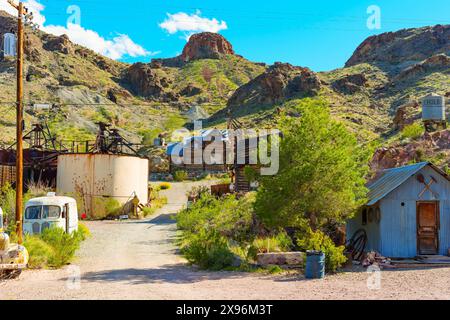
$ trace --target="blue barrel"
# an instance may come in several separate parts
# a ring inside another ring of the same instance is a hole
[[[305,274],[306,279],[323,279],[325,275],[325,255],[323,252],[317,251],[307,251]]]

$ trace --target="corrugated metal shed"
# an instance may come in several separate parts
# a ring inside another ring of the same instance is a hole
[[[374,205],[390,193],[397,188],[403,183],[410,177],[415,174],[419,171],[426,166],[431,164],[428,162],[424,162],[416,164],[399,168],[390,169],[383,172],[383,173],[377,180],[367,186],[369,190],[368,197],[369,201],[367,205],[370,206]]]

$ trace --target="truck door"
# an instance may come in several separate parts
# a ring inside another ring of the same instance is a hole
[[[64,209],[65,215],[65,229],[66,233],[69,233],[70,231],[70,215],[69,204],[65,204]]]

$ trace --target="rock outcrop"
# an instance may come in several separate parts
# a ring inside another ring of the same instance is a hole
[[[401,130],[406,126],[411,124],[420,117],[418,110],[420,106],[418,101],[411,101],[397,108],[393,121],[393,126],[392,126],[394,130]]]
[[[74,47],[69,38],[67,35],[64,34],[58,37],[47,35],[46,43],[44,45],[44,49],[45,49],[49,51],[54,51],[59,52],[65,54],[73,54],[75,51]]]
[[[231,43],[227,41],[224,37],[219,34],[209,32],[205,32],[192,35],[187,43],[184,48],[181,57],[182,61],[186,62],[194,60],[203,59],[218,59],[224,55],[234,55],[234,51]]]
[[[424,161],[438,154],[444,154],[448,155],[450,148],[450,131],[448,130],[436,131],[438,132],[429,133],[427,132],[421,137],[408,143],[401,143],[388,147],[381,148],[376,151],[370,165],[373,172],[378,172],[385,169],[403,166],[413,161],[416,162]]]
[[[253,80],[237,89],[228,102],[228,107],[247,105],[251,105],[260,104],[265,105],[278,103],[284,100],[300,96],[314,95],[320,89],[321,83],[317,75],[309,69],[300,67],[293,66],[287,63],[277,63],[272,66],[264,73]]]
[[[406,29],[395,32],[386,33],[370,37],[361,44],[346,64],[346,68],[352,66],[362,63],[376,63],[399,64],[417,63],[439,53],[450,55],[450,25],[437,25],[432,27],[427,27],[416,29]]]
[[[361,90],[367,83],[367,79],[365,75],[363,74],[352,74],[354,75],[349,75],[335,81],[332,85],[333,89],[338,92],[345,94],[353,94]]]
[[[445,54],[437,54],[419,63],[412,66],[408,67],[401,72],[393,81],[399,81],[414,78],[434,71],[446,69],[450,68],[450,57]]]
[[[125,71],[124,79],[130,86],[131,91],[135,93],[136,95],[147,98],[152,97],[161,97],[164,92],[164,84],[167,80],[161,78],[155,70],[150,67],[150,65],[142,63],[135,63]]]

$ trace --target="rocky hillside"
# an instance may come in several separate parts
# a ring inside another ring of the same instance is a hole
[[[52,111],[38,114],[29,107],[26,108],[26,121],[28,125],[46,117],[52,130],[61,139],[89,139],[94,136],[96,128],[95,123],[100,120],[110,122],[122,129],[124,134],[134,141],[150,142],[158,133],[180,128],[186,122],[183,115],[191,106],[199,104],[212,114],[225,106],[228,99],[238,87],[264,72],[266,65],[253,63],[235,54],[231,44],[220,35],[205,33],[192,36],[179,57],[131,65],[115,61],[99,55],[90,50],[72,43],[65,35],[58,37],[26,28],[25,59],[25,101],[28,106],[38,103],[50,103],[58,107]],[[14,108],[10,102],[15,100],[15,64],[13,60],[1,58],[0,63],[0,106],[0,111],[5,115],[1,120],[2,133],[1,142],[7,144],[14,140],[15,121]],[[0,12],[0,36],[16,28],[16,20],[4,12]]]
[[[238,89],[228,101],[227,108],[240,117],[242,122],[270,124],[271,120],[279,110],[287,109],[297,99],[304,97],[311,97],[328,101],[335,116],[346,122],[362,139],[369,140],[379,137],[390,138],[396,135],[403,125],[412,123],[420,118],[420,98],[432,92],[448,96],[450,91],[450,26],[438,26],[403,30],[370,37],[359,46],[344,68],[327,72],[315,73],[305,67],[295,67],[288,64],[278,63],[268,68],[266,72]],[[216,124],[227,112],[220,111],[212,117],[212,123]]]
[[[317,74],[305,66],[294,66],[288,63],[276,63],[272,66],[252,62],[236,54],[231,43],[222,36],[214,33],[193,34],[178,57],[166,59],[155,59],[148,63],[127,64],[111,60],[70,42],[66,36],[57,37],[27,29],[26,49],[25,98],[28,105],[35,103],[50,103],[56,106],[51,112],[40,112],[27,108],[26,120],[28,125],[45,117],[53,130],[61,139],[86,139],[94,137],[96,120],[107,121],[122,129],[122,133],[137,142],[150,143],[157,134],[173,130],[185,124],[192,106],[200,106],[203,113],[212,115],[208,123],[212,126],[223,127],[230,112],[244,124],[251,126],[268,127],[273,126],[275,116],[284,110],[288,114],[299,99],[310,98],[328,101],[334,116],[340,119],[364,141],[380,140],[383,146],[375,155],[373,167],[380,168],[425,159],[443,163],[450,160],[447,144],[443,143],[448,134],[446,130],[433,135],[422,135],[406,138],[402,131],[406,126],[420,122],[420,98],[429,93],[450,96],[450,25],[401,30],[370,37],[359,46],[343,68]],[[15,61],[1,59],[0,67],[0,111],[4,115],[0,121],[2,132],[1,142],[7,143],[13,141],[15,122],[13,104],[15,93]],[[15,20],[0,11],[0,35],[15,28]]]

